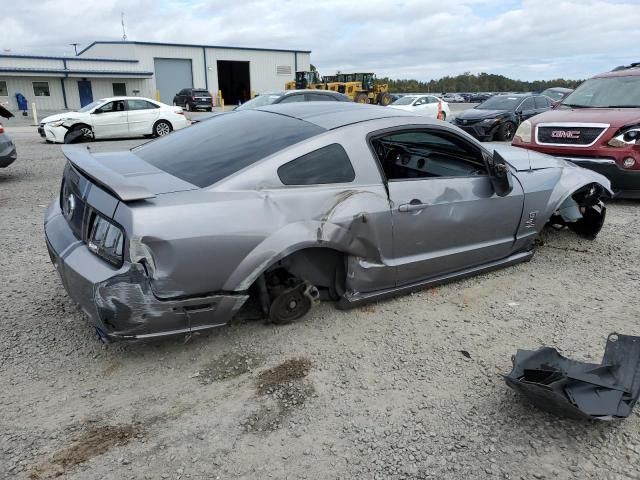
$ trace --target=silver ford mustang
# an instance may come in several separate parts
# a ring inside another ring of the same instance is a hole
[[[227,324],[248,299],[276,324],[299,320],[318,300],[334,300],[341,309],[528,260],[533,256],[534,240],[545,226],[567,227],[586,239],[596,238],[605,218],[604,198],[612,194],[606,177],[556,158],[509,146],[496,146],[494,152],[452,125],[396,110],[335,101],[272,106],[224,114],[125,152],[95,154],[81,146],[63,146],[67,161],[59,198],[49,206],[45,220],[46,242],[53,262],[69,295],[80,305],[103,340],[132,339],[193,332]]]

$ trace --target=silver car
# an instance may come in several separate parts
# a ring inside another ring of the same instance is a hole
[[[612,194],[607,178],[556,158],[504,145],[493,152],[453,125],[388,108],[339,102],[319,102],[271,106],[228,113],[125,152],[93,153],[83,146],[66,145],[62,150],[68,159],[60,194],[46,211],[45,230],[49,254],[69,295],[80,305],[103,340],[144,338],[197,331],[227,324],[250,298],[275,323],[287,323],[303,317],[318,300],[334,300],[342,309],[531,259],[537,236],[546,225],[566,227],[591,240],[599,233],[606,213],[601,199]]]
[[[17,153],[15,145],[11,138],[5,133],[4,128],[0,123],[0,168],[5,168],[12,164],[17,158]]]

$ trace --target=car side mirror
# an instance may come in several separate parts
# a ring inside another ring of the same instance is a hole
[[[501,197],[507,196],[513,189],[513,182],[511,172],[507,163],[501,155],[496,151],[494,151],[493,156],[487,160],[487,165],[490,177],[490,180],[496,194]]]
[[[561,101],[559,100],[557,101],[556,101],[552,103],[550,108],[552,109],[556,109],[561,103]]]

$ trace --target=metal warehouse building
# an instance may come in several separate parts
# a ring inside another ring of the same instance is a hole
[[[133,95],[154,98],[158,95],[161,101],[171,104],[175,94],[185,87],[207,88],[214,95],[220,90],[226,104],[235,104],[250,98],[251,93],[283,89],[286,82],[294,79],[296,71],[310,69],[310,51],[179,44],[126,41],[95,41],[75,56],[63,57],[0,53],[0,104],[8,104],[8,109],[17,110],[16,93],[21,93],[40,110],[78,109],[96,99],[110,96]]]

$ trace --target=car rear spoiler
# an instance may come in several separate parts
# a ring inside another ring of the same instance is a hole
[[[71,164],[83,174],[88,177],[95,183],[115,196],[119,199],[124,202],[154,198],[156,195],[143,186],[133,183],[128,179],[122,175],[111,169],[93,156],[87,147],[78,145],[63,145],[62,150],[64,155]]]

